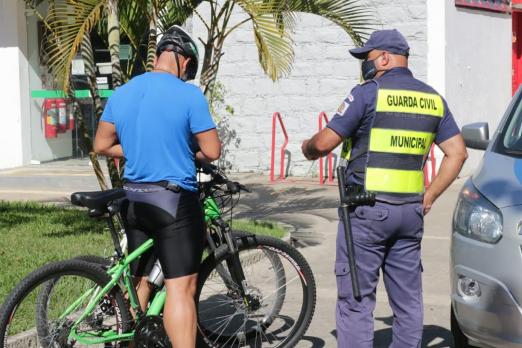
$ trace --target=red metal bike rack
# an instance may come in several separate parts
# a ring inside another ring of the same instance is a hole
[[[432,145],[430,149],[429,156],[427,160],[429,160],[431,165],[431,175],[429,175],[429,169],[426,162],[424,168],[424,184],[426,188],[430,185],[432,181],[436,174],[436,164],[435,149],[435,145]]]
[[[285,180],[285,168],[284,164],[285,160],[285,150],[288,143],[288,135],[281,116],[282,115],[278,112],[273,113],[272,126],[272,137],[271,158],[270,177],[270,181],[272,182],[276,181],[274,172],[275,170],[275,151],[276,129],[276,120],[278,120],[283,133],[285,139],[280,152],[280,174],[278,180]]]
[[[332,184],[334,180],[333,175],[333,155],[331,152],[325,157],[327,157],[328,165],[328,182]],[[322,158],[319,158],[319,180],[321,185],[323,185],[325,181],[324,178],[324,163],[323,161],[324,157],[320,157]],[[323,120],[327,125],[329,121],[327,116],[325,112],[321,112],[319,115],[318,120],[318,129],[320,132],[323,128]]]

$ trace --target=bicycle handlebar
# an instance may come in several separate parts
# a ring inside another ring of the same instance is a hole
[[[227,188],[228,193],[232,194],[236,194],[240,192],[240,191],[251,192],[247,187],[243,185],[238,182],[230,181],[226,176],[217,166],[207,162],[198,161],[197,164],[201,171],[206,174],[211,175],[212,179],[210,182],[211,185],[221,184],[225,184]]]

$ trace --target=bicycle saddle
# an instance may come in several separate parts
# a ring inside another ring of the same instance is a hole
[[[85,207],[94,210],[102,212],[107,212],[107,207],[111,202],[125,197],[126,195],[125,191],[120,188],[116,189],[112,189],[103,191],[85,192],[76,192],[71,195],[71,203],[77,206]]]

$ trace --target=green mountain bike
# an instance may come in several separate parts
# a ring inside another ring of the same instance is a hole
[[[111,260],[86,257],[47,264],[24,278],[7,297],[0,311],[0,348],[40,346],[45,347],[171,347],[162,323],[162,313],[166,295],[162,284],[158,282],[146,312],[140,309],[128,265],[152,247],[153,241],[148,241],[128,255],[124,254],[114,222],[119,212],[119,202],[125,195],[123,190],[116,189],[101,192],[77,193],[72,195],[72,203],[89,208],[90,217],[106,216],[116,255]],[[293,347],[302,338],[312,319],[316,298],[315,281],[309,265],[300,253],[287,243],[275,238],[233,231],[223,218],[224,205],[246,187],[230,180],[214,166],[205,166],[203,171],[210,176],[210,180],[200,185],[208,231],[208,246],[200,270],[196,295],[198,318],[198,347]]]

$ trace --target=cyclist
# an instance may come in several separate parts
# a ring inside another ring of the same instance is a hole
[[[198,270],[205,241],[203,214],[197,191],[195,160],[212,161],[220,158],[221,144],[206,99],[198,87],[184,82],[195,78],[198,67],[198,52],[195,43],[182,28],[175,26],[167,31],[158,43],[154,71],[137,76],[115,91],[108,101],[99,124],[94,144],[96,153],[116,158],[125,157],[124,187],[129,203],[122,208],[130,253],[150,238],[154,239],[154,249],[130,266],[135,278],[140,305],[145,311],[151,290],[147,277],[157,257],[160,261],[164,273],[167,296],[163,315],[165,329],[174,348],[195,347],[196,325],[196,313],[194,301]]]

